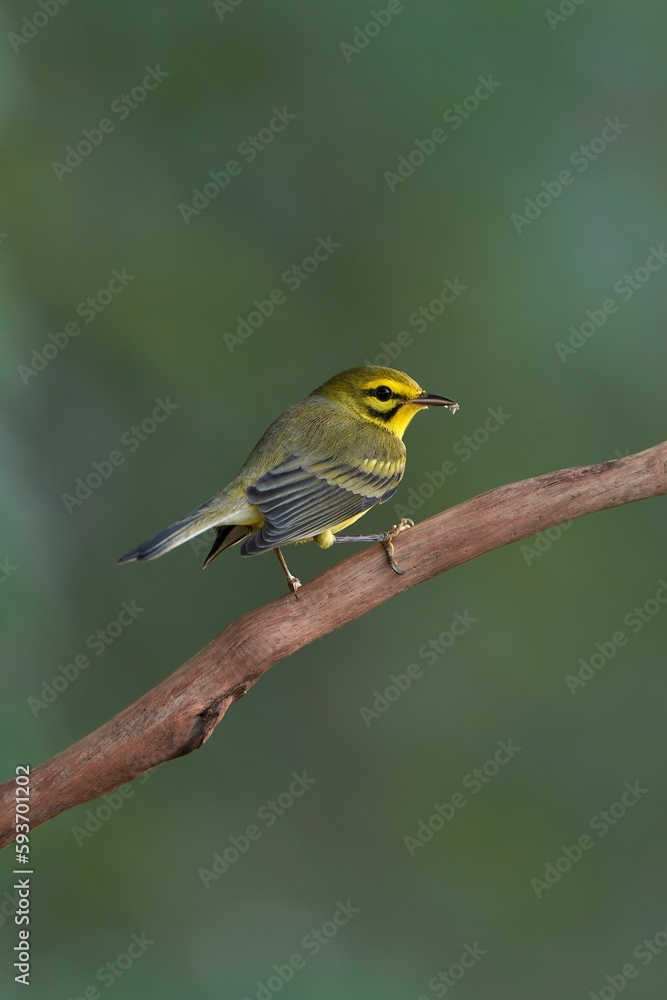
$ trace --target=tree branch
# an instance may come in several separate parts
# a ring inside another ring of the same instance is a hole
[[[289,594],[234,621],[188,663],[91,734],[34,769],[31,774],[30,821],[32,829],[68,809],[98,797],[163,762],[200,748],[226,712],[274,663],[413,586],[494,549],[587,514],[667,493],[667,446],[665,442],[640,453],[614,461],[556,472],[495,489],[424,521],[396,539],[397,559],[405,575],[399,576],[389,571],[383,549],[377,545],[331,568],[300,590],[298,602]],[[14,780],[0,786],[0,848],[15,840]]]

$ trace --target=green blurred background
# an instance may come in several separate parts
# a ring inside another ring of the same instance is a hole
[[[101,724],[190,657],[235,617],[285,592],[275,559],[242,560],[234,549],[201,574],[202,556],[187,546],[152,565],[117,567],[114,558],[211,495],[231,478],[269,421],[333,373],[385,353],[428,388],[459,400],[460,413],[430,412],[408,431],[409,465],[397,502],[423,487],[419,519],[505,482],[645,448],[664,438],[666,271],[640,272],[632,296],[620,289],[667,236],[664,12],[653,3],[587,2],[556,19],[539,2],[433,2],[363,3],[71,3],[44,19],[38,5],[13,1],[4,12],[2,209],[2,529],[0,747],[4,780],[23,762],[35,765]],[[639,970],[626,994],[640,1000],[664,997],[665,956],[644,965],[632,950],[667,926],[664,892],[664,657],[667,610],[653,603],[640,629],[623,620],[653,597],[667,573],[664,499],[585,518],[562,532],[505,548],[413,590],[278,665],[233,709],[200,752],[162,766],[114,813],[98,801],[60,815],[33,835],[33,998],[118,995],[127,998],[254,998],[295,952],[305,961],[280,991],[294,1000],[436,997],[454,990],[442,977],[468,946],[485,952],[455,985],[457,998],[556,998],[598,995],[629,961]],[[13,851],[0,864],[2,996],[13,998],[11,898]],[[539,899],[531,881],[588,831],[596,845]],[[629,642],[572,695],[565,678],[621,628]],[[458,791],[468,802],[424,847],[409,852],[405,839]],[[604,837],[591,832],[590,821],[636,780],[648,791]],[[30,704],[77,654],[88,650],[92,664],[44,709]],[[207,888],[201,874],[252,823],[262,836]],[[568,167],[574,180],[527,226],[510,218]],[[85,643],[133,600],[143,611],[99,657]],[[522,748],[475,796],[465,776],[491,758],[502,739]],[[389,185],[387,173],[440,126],[447,137],[406,179]],[[291,549],[290,566],[305,582],[349,552]],[[241,167],[197,216],[178,209],[232,159]],[[361,714],[413,662],[423,673],[378,719]],[[285,299],[249,338],[229,347],[239,322],[278,287]],[[556,350],[609,297],[618,310],[572,354]],[[303,940],[349,899],[358,912],[316,953]],[[310,255],[319,238],[340,244],[296,290],[282,275]],[[476,620],[434,664],[421,648],[448,628],[457,611]],[[315,783],[270,825],[262,809],[305,771]],[[108,286],[113,269],[133,277],[90,323],[76,307]],[[124,460],[78,505],[62,499],[116,450]],[[77,166],[54,167],[106,117],[113,125]],[[126,952],[133,933],[155,942],[119,976],[97,971]],[[446,279],[466,288],[426,324],[409,317],[438,296]],[[179,407],[137,444],[130,429],[151,417],[158,398]],[[475,92],[480,76],[494,80],[493,93],[458,119],[454,108]],[[392,503],[370,514],[364,525],[379,531],[396,518]],[[609,118],[626,125],[604,151],[596,142]],[[75,320],[82,331],[61,349],[45,348]],[[427,477],[450,459],[457,471],[432,490]],[[293,118],[276,134],[260,133],[283,107]],[[482,445],[489,408],[508,415]],[[581,145],[594,149],[586,171],[569,158]],[[241,144],[260,134],[254,157]],[[149,66],[154,90],[140,94]]]

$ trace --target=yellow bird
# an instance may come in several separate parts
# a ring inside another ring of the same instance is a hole
[[[231,545],[241,542],[241,555],[250,556],[275,549],[294,595],[301,583],[288,569],[280,548],[285,544],[312,540],[325,549],[337,542],[382,542],[393,571],[400,573],[393,557],[393,537],[413,523],[404,519],[383,534],[351,536],[337,534],[377,504],[387,502],[394,494],[404,473],[407,453],[402,437],[413,417],[427,406],[445,406],[456,412],[459,404],[445,397],[427,393],[406,374],[387,367],[358,366],[337,374],[275,420],[256,445],[238,475],[221,492],[165,530],[124,555],[118,562],[151,560],[213,527],[218,531],[204,566]]]

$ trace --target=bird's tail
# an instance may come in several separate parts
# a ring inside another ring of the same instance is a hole
[[[223,521],[229,508],[229,501],[221,496],[216,496],[175,523],[141,544],[121,557],[117,562],[145,561],[154,559],[197,536]]]

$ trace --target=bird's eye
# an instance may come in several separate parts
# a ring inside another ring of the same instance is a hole
[[[379,401],[387,401],[393,397],[393,393],[390,387],[382,385],[374,389],[373,394]]]

